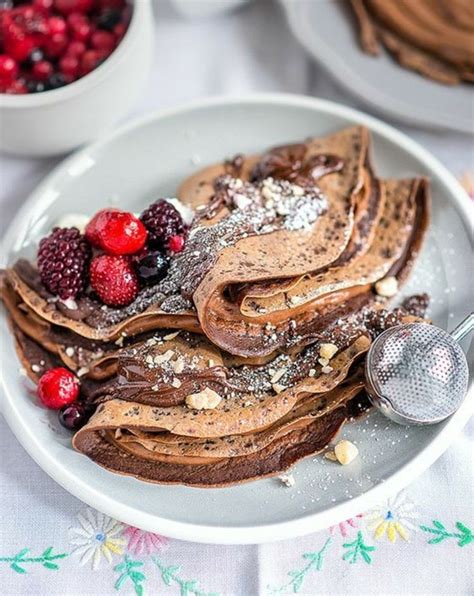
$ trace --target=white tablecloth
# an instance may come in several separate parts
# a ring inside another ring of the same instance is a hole
[[[165,539],[128,528],[88,508],[53,482],[24,452],[0,416],[0,594],[197,594],[212,593],[248,595],[277,593],[326,594],[473,594],[474,548],[472,421],[445,455],[402,494],[343,525],[299,539],[261,546],[208,546]],[[341,90],[305,54],[288,29],[278,4],[261,0],[235,12],[201,20],[183,20],[164,0],[157,3],[155,64],[147,88],[130,116],[207,95],[244,93],[250,91],[282,91],[315,95],[364,108]],[[2,233],[23,201],[59,159],[28,160],[4,156],[0,158],[0,229]],[[472,138],[458,134],[424,131],[398,126],[430,150],[458,176],[474,167]],[[99,559],[97,544],[103,545]]]

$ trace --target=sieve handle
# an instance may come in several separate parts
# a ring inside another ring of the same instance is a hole
[[[470,313],[451,333],[451,335],[454,340],[458,342],[461,340],[469,333],[474,329],[474,313]]]

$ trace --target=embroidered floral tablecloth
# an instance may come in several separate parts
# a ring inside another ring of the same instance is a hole
[[[177,541],[129,527],[82,504],[52,481],[22,449],[0,415],[0,595],[162,594],[200,596],[207,594],[240,595],[275,594],[425,594],[461,595],[474,593],[474,474],[473,463],[474,420],[469,424],[448,451],[427,472],[403,492],[337,526],[302,538],[259,546],[210,546]],[[164,0],[158,0],[157,7],[157,43],[155,64],[148,87],[134,113],[176,104],[189,99],[213,93],[236,93],[257,90],[285,91],[317,95],[359,107],[308,60],[288,30],[280,10],[269,1],[246,5],[241,11],[202,20],[185,21],[172,12]],[[58,159],[31,160],[2,157],[0,161],[0,227],[2,232],[24,199]],[[464,172],[474,169],[474,146],[469,136],[431,132],[399,126],[439,157],[474,194],[474,179]]]

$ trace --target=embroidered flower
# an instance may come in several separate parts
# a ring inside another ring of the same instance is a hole
[[[135,527],[129,526],[124,529],[123,536],[128,540],[127,550],[137,555],[144,554],[148,555],[162,551],[168,546],[168,540],[166,537],[150,532],[144,531]]]
[[[332,536],[338,530],[343,538],[347,537],[349,532],[353,529],[358,528],[358,521],[356,521],[364,516],[361,514],[357,514],[354,518],[350,518],[344,521],[343,521],[336,525],[330,526],[329,531]]]
[[[126,540],[122,537],[124,527],[123,524],[99,512],[89,508],[78,514],[79,527],[69,529],[70,537],[70,543],[76,546],[72,552],[80,557],[80,565],[85,565],[90,559],[92,569],[96,570],[99,566],[103,554],[103,556],[110,565],[114,554],[122,554]]]
[[[394,543],[399,535],[404,541],[409,541],[410,531],[416,531],[417,528],[412,521],[420,516],[414,509],[414,504],[408,500],[404,493],[400,493],[395,497],[387,501],[385,505],[376,508],[365,517],[367,523],[367,527],[373,531],[374,538],[378,539],[386,535],[390,542]]]

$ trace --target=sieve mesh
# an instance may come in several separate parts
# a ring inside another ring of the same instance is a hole
[[[461,348],[447,332],[434,326],[422,323],[415,323],[394,327],[377,338],[372,347],[368,364],[372,384],[375,391],[389,401],[394,411],[401,416],[422,422],[428,422],[447,417],[458,408],[467,391],[468,381],[468,370],[466,360]]]

